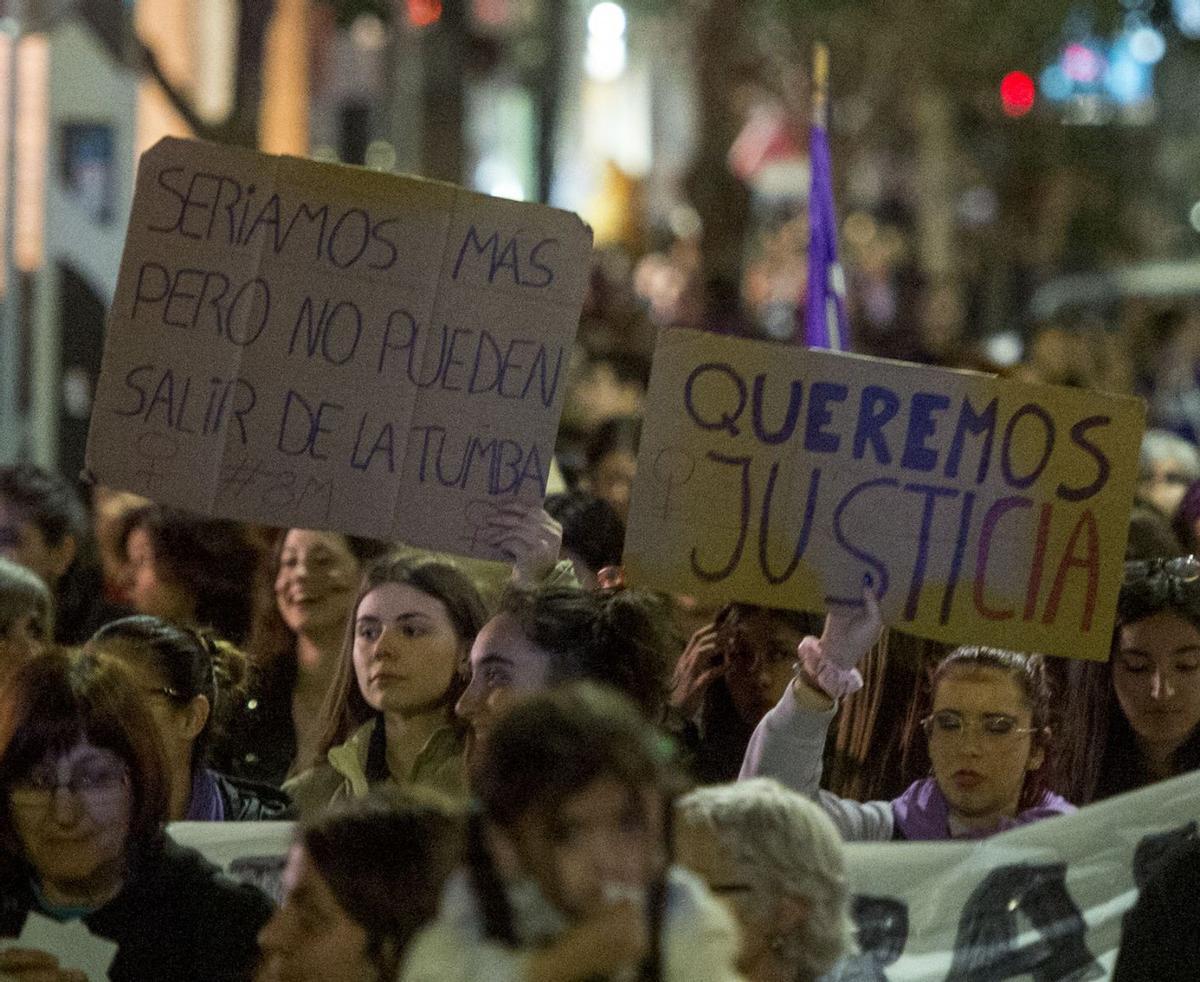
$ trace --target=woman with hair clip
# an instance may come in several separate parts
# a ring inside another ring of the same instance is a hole
[[[819,790],[826,733],[840,700],[861,688],[862,680],[855,667],[878,638],[883,626],[877,599],[871,589],[864,589],[862,608],[853,613],[830,611],[821,638],[807,636],[799,647],[798,673],[777,706],[764,716],[750,741],[740,777],[768,776],[818,801],[847,840],[980,838],[1019,825],[1076,810],[1046,786],[1050,748],[1050,693],[1041,656],[975,646],[958,647],[937,665],[931,683],[931,712],[923,721],[933,772],[892,801],[856,802]]]
[[[669,630],[666,612],[657,597],[644,591],[619,589],[591,592],[571,587],[546,586],[533,590],[510,589],[503,598],[498,611],[479,632],[469,654],[470,681],[457,703],[456,713],[470,728],[468,748],[471,759],[496,723],[516,700],[568,681],[584,679],[606,683],[630,697],[650,722],[659,723],[663,714],[665,695],[665,651]]]
[[[1068,704],[1073,707],[1061,764],[1062,783],[1081,805],[1200,768],[1200,560],[1193,556],[1127,562],[1120,592],[1110,660],[1105,663],[1073,663],[1068,670]]]
[[[339,803],[299,827],[284,870],[282,903],[258,937],[264,959],[256,982],[394,982],[403,954],[418,930],[434,917],[445,880],[462,861],[465,817],[448,800],[425,788],[374,792],[366,798]]]
[[[266,785],[232,778],[209,768],[209,747],[226,726],[226,715],[241,703],[239,691],[245,668],[242,654],[210,633],[177,626],[152,616],[140,615],[117,620],[100,629],[87,644],[88,649],[123,661],[146,698],[161,739],[170,781],[168,821],[219,821],[278,820],[290,817],[290,801],[281,791]]]
[[[464,686],[461,671],[469,650],[487,615],[476,586],[456,567],[441,561],[413,561],[384,557],[368,567],[351,612],[350,625],[322,715],[322,734],[318,764],[284,784],[302,816],[309,816],[331,801],[364,796],[370,787],[382,783],[427,785],[458,798],[466,795],[462,731],[454,716],[454,705]]]
[[[178,846],[166,836],[168,781],[151,713],[126,665],[102,654],[54,649],[24,664],[0,694],[0,937],[6,939],[0,958],[0,977],[19,982],[82,982],[83,972],[65,969],[50,952],[10,946],[31,912],[62,922],[81,922],[87,930],[118,945],[107,979],[121,982],[249,982],[256,959],[255,935],[271,914],[271,902],[255,888],[230,882],[196,852]]]
[[[414,942],[400,976],[402,982],[587,982],[598,979],[626,982],[735,982],[738,937],[730,917],[694,877],[669,862],[670,805],[676,777],[659,734],[627,699],[601,687],[583,683],[529,697],[496,724],[487,741],[476,775],[478,811],[472,816],[468,836],[468,867],[449,880],[438,917]]]

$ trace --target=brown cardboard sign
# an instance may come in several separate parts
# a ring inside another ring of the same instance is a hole
[[[625,548],[625,567],[631,582],[718,602],[735,601],[808,610],[861,606],[864,583],[878,596],[887,622],[907,632],[948,642],[984,643],[1026,651],[1103,660],[1108,657],[1145,412],[1140,399],[1010,380],[975,373],[673,329],[661,332],[650,385]]]
[[[142,157],[89,435],[86,463],[97,481],[200,513],[277,525],[324,528],[487,558],[500,556],[479,534],[493,508],[506,501],[539,502],[544,492],[589,265],[592,232],[576,215],[546,207],[492,198],[446,184],[184,140],[164,139]]]

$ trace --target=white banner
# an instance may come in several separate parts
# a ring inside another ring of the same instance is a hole
[[[826,979],[831,982],[998,982],[1012,978],[1042,981],[1108,979],[1115,963],[1124,912],[1136,901],[1138,887],[1169,846],[1195,835],[1200,817],[1200,776],[1197,772],[1083,809],[1078,814],[1045,821],[976,843],[848,844],[849,871],[863,954],[848,961]],[[259,883],[274,894],[291,835],[290,823],[179,823],[169,830],[177,841],[196,848],[237,877]]]

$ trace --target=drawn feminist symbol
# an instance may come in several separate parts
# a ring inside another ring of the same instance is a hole
[[[464,510],[464,517],[467,528],[460,537],[460,541],[467,542],[472,550],[477,550],[481,542],[492,547],[497,544],[483,534],[488,528],[491,520],[499,509],[496,504],[486,499],[472,499],[466,503]]]
[[[179,449],[177,439],[168,433],[153,430],[142,434],[136,440],[136,450],[144,464],[135,474],[143,483],[147,491],[155,490],[159,479],[167,475],[167,471],[159,469],[158,465],[175,459]]]
[[[664,522],[670,518],[676,489],[683,486],[693,477],[696,465],[695,460],[688,452],[676,447],[667,447],[657,453],[652,466],[652,472],[655,479],[665,490],[662,515]]]

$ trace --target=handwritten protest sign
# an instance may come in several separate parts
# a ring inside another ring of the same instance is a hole
[[[575,215],[540,206],[493,199],[444,184],[167,138],[142,157],[88,442],[87,465],[98,481],[198,512],[277,525],[326,528],[490,558],[501,553],[480,531],[499,501],[541,501],[550,465],[570,354],[586,282],[592,233]]]
[[[880,595],[887,622],[922,636],[1094,659],[1107,658],[1144,416],[1141,401],[1077,390],[1017,383],[976,374],[674,330],[660,336],[650,388],[626,545],[625,568],[631,581],[717,601],[733,599],[801,610],[860,603],[864,580]]]

